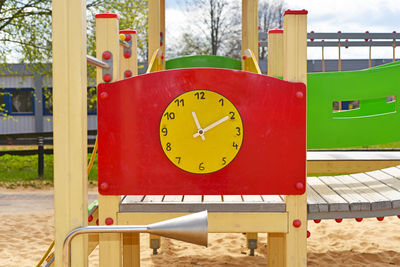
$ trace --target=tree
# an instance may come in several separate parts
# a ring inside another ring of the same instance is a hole
[[[200,0],[196,1],[190,0],[185,0],[185,12],[188,19],[189,26],[182,33],[180,42],[175,46],[176,52],[174,56],[180,56],[196,54],[228,55],[240,58],[240,46],[237,48],[237,39],[240,43],[240,15],[238,11],[239,1],[215,0]],[[173,52],[169,49],[169,53]]]
[[[284,0],[276,0],[274,1],[264,1],[259,4],[258,15],[259,24],[262,31],[267,32],[271,29],[278,28],[283,28],[283,16],[285,9],[286,11],[286,6]],[[259,55],[260,59],[265,59],[267,52],[267,47],[261,47]]]

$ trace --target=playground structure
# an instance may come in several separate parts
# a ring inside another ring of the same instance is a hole
[[[117,180],[99,181],[99,206],[89,218],[87,213],[86,124],[86,84],[86,44],[84,19],[86,15],[79,0],[65,2],[55,0],[53,5],[54,57],[53,65],[54,85],[55,194],[56,249],[55,266],[62,266],[62,245],[68,233],[77,228],[96,223],[97,212],[99,225],[120,225],[147,224],[204,209],[209,210],[210,232],[228,232],[247,233],[249,248],[257,248],[257,232],[268,232],[268,266],[306,266],[307,219],[348,218],[379,217],[399,214],[397,193],[399,172],[396,167],[376,173],[383,180],[369,180],[352,185],[355,193],[343,194],[345,183],[335,192],[319,178],[308,185],[308,214],[305,178],[305,100],[319,97],[309,86],[307,96],[300,84],[285,81],[306,83],[314,79],[317,86],[325,86],[323,77],[307,75],[306,68],[307,28],[307,12],[303,10],[285,12],[283,32],[277,32],[276,40],[269,40],[270,58],[269,72],[270,76],[283,77],[284,81],[261,75],[257,63],[258,40],[257,33],[257,1],[243,1],[243,28],[241,68],[246,72],[227,70],[203,69],[160,71],[169,68],[180,68],[179,59],[170,62],[164,61],[165,42],[159,40],[165,38],[164,15],[164,1],[149,1],[149,56],[149,75],[115,83],[120,79],[135,76],[134,63],[130,57],[123,59],[120,55],[127,55],[126,39],[121,42],[118,38],[118,17],[114,14],[101,14],[96,16],[96,41],[98,63],[103,69],[97,72],[97,83],[110,83],[99,89],[99,105],[103,106],[114,91],[120,95],[125,108],[137,107],[131,99],[117,90],[135,81],[144,87],[170,79],[175,82],[186,75],[192,77],[199,73],[209,76],[204,88],[210,88],[212,77],[219,88],[225,85],[217,79],[225,76],[238,83],[241,78],[253,85],[263,84],[262,88],[272,93],[277,86],[282,86],[282,91],[292,94],[304,110],[299,109],[297,120],[298,131],[296,136],[283,135],[299,143],[284,143],[273,152],[296,150],[290,166],[280,165],[288,159],[275,155],[278,165],[294,173],[299,182],[281,185],[268,175],[262,182],[258,177],[247,189],[211,186],[207,188],[197,184],[178,192],[179,180],[175,188],[169,185],[170,195],[161,192],[166,185],[148,184],[141,187],[130,187],[129,181],[123,187]],[[140,266],[139,239],[138,233],[120,234],[78,236],[71,244],[72,266],[87,266],[87,255],[99,244],[100,266]],[[329,95],[326,113],[332,114],[332,102],[337,101],[356,100],[359,95],[324,92]],[[389,123],[398,120],[395,113],[381,112],[382,116],[360,115],[369,118],[385,118]],[[102,144],[106,139],[104,128],[99,131],[101,155],[117,152],[108,150]],[[370,75],[384,75],[395,70],[396,65],[378,69]],[[159,237],[151,235],[151,247],[156,250],[160,245]],[[390,84],[384,90],[387,95],[398,97]],[[383,140],[396,140],[398,133],[389,132]],[[377,188],[385,192],[391,192],[389,199],[376,192]],[[130,193],[134,188],[136,195],[121,198],[122,193]],[[283,174],[284,169],[270,168],[277,175]],[[221,63],[238,68],[238,63],[225,61]],[[366,98],[379,98],[382,96],[369,92]],[[205,85],[195,78],[191,82],[196,86]],[[197,66],[200,58],[192,57],[193,67]],[[309,122],[329,119],[308,117]],[[356,74],[343,73],[344,77],[350,74],[349,80],[356,78]],[[363,142],[376,143],[366,136]],[[129,31],[122,34],[133,37],[134,33]],[[257,191],[257,185],[263,184],[262,191]],[[270,182],[274,191],[265,188]],[[288,97],[288,107],[294,105]],[[351,145],[360,137],[354,136]],[[384,201],[385,205],[373,205]],[[334,76],[327,84],[338,78]],[[315,147],[327,145],[316,143]],[[308,145],[313,144],[309,137]],[[372,188],[365,186],[369,182]],[[285,195],[284,199],[277,195]],[[101,169],[99,174],[104,176]]]

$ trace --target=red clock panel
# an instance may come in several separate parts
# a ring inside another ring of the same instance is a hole
[[[306,86],[301,83],[293,83],[258,74],[234,70],[222,69],[199,68],[163,71],[142,75],[112,83],[100,84],[98,88],[98,135],[99,153],[98,158],[99,192],[104,195],[170,195],[239,194],[303,194],[305,190],[306,164]],[[229,99],[241,115],[243,126],[243,141],[239,152],[229,165],[216,172],[204,174],[193,174],[178,168],[167,158],[160,144],[160,121],[164,111],[174,98],[182,94],[194,90],[207,90],[215,92]]]

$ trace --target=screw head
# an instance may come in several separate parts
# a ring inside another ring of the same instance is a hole
[[[308,239],[311,235],[310,231],[307,231],[307,237]]]
[[[296,94],[296,98],[301,99],[302,99],[304,95],[303,92],[299,91],[297,91]]]
[[[339,218],[338,218],[334,220],[338,223],[341,223],[343,219]]]
[[[297,182],[295,185],[296,189],[301,190],[305,189],[304,188],[304,184],[301,182]]]
[[[398,215],[397,216],[400,220],[400,215]]]
[[[104,51],[102,55],[103,59],[108,60],[111,58],[111,53],[109,51],[105,51],[105,53]]]
[[[91,222],[93,220],[93,216],[91,214],[88,218],[88,222]]]
[[[246,56],[242,56],[242,58],[244,61],[247,57]]]
[[[364,219],[362,218],[356,218],[354,219],[358,222],[360,222]]]
[[[103,76],[103,80],[106,82],[110,82],[112,79],[112,75],[110,74],[106,74]]]
[[[295,228],[299,228],[301,225],[301,221],[297,219],[293,221],[293,225]]]
[[[315,219],[314,222],[318,224],[319,223],[321,222],[321,219]]]
[[[125,41],[129,42],[132,38],[130,34],[125,34]]]
[[[131,56],[131,52],[129,51],[125,51],[124,54],[124,58],[130,58]]]
[[[163,46],[163,42],[160,42],[160,46]]]
[[[99,225],[99,219],[96,220],[96,225]]]
[[[377,217],[378,222],[379,221],[383,221],[384,219],[384,217]]]
[[[113,223],[113,219],[109,217],[105,219],[105,224],[108,225],[112,225]]]
[[[127,78],[131,77],[132,76],[132,72],[129,70],[128,70],[124,72],[124,76]]]
[[[107,191],[109,187],[108,183],[104,182],[100,184],[100,189],[103,191]]]
[[[102,99],[106,99],[108,97],[108,93],[107,92],[103,92],[100,94],[100,98]]]

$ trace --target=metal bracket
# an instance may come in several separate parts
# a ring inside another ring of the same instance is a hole
[[[113,54],[109,51],[104,51],[102,55],[102,60],[104,63],[108,64],[109,68],[104,68],[102,69],[102,73],[103,81],[105,82],[109,82],[114,78],[113,75]],[[108,52],[110,54],[110,58],[109,59],[105,59],[103,55],[104,55],[105,52]],[[110,75],[111,75],[111,80],[107,81],[105,79],[106,75],[107,76]]]
[[[153,255],[157,255],[158,253],[157,251],[160,247],[160,239],[150,239],[150,248],[154,249],[153,250]]]
[[[126,52],[129,52],[131,58],[132,56],[132,34],[126,34],[124,35],[129,35],[131,37],[129,41],[125,41],[127,40],[124,41],[128,44],[128,46],[124,46],[123,49],[123,54],[124,56]]]
[[[250,250],[250,256],[254,256],[255,249],[257,249],[257,239],[248,239],[248,247]]]

